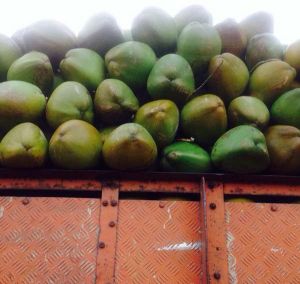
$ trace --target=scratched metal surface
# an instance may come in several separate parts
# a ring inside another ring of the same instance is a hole
[[[0,197],[0,284],[7,284],[17,283],[28,284],[51,284],[55,283],[64,284],[76,284],[95,283],[97,242],[98,238],[98,233],[99,209],[100,199],[64,198],[43,198],[37,197],[26,199],[18,197]]]
[[[227,229],[227,238],[228,260],[230,280],[231,284],[241,283],[246,284],[267,283],[266,284],[300,284],[300,204],[274,204],[252,203],[235,203],[229,202],[225,204],[225,217]]]
[[[202,275],[201,254],[201,236],[199,202],[185,201],[154,201],[132,200],[121,200],[119,206],[119,214],[116,261],[116,272],[115,270],[116,283],[136,284],[145,283],[170,283],[174,284],[179,283],[183,284],[190,283],[200,283]]]

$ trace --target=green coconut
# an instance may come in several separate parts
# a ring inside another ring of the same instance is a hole
[[[210,146],[226,131],[227,127],[227,116],[225,107],[223,102],[218,96],[211,94],[206,94],[195,98],[188,102],[183,108],[181,112],[181,124],[182,130],[185,136],[194,138],[197,143],[204,146]]]
[[[266,62],[265,62],[256,67],[250,77],[249,84],[249,91],[250,95],[258,98],[264,102],[268,107],[282,94],[289,89],[294,80],[296,76],[296,70],[287,63],[280,60],[271,60]]]
[[[176,46],[177,34],[176,25],[174,19],[164,11],[161,9],[153,7],[149,7],[144,9],[141,13],[136,16],[133,21],[131,32],[133,40],[143,42],[147,44],[159,55],[174,51]]]
[[[224,134],[217,140],[212,149],[211,158],[214,165],[219,169],[226,172],[230,172],[240,174],[244,174],[259,173],[267,169],[269,162],[269,156],[265,138],[262,132],[261,132],[255,127],[247,125],[242,125],[231,129]]]
[[[250,39],[248,43],[245,57],[245,61],[247,65],[250,70],[258,63],[270,59],[282,59],[283,55],[283,47],[280,41],[272,34],[268,33],[260,34],[254,36]]]
[[[38,51],[48,55],[55,72],[58,67],[60,62],[67,52],[69,50],[76,46],[76,38],[74,34],[68,27],[61,23],[53,20],[41,20],[25,28],[22,33],[22,45],[26,52],[34,51]]]
[[[241,95],[245,90],[247,86],[249,78],[249,73],[247,67],[243,61],[238,57],[232,54],[228,53],[223,54],[214,56],[210,61],[208,71],[210,78],[208,82],[208,86],[212,92],[216,94],[222,98],[225,103],[229,103],[233,99]]]
[[[300,40],[298,40],[288,45],[284,53],[284,61],[296,69],[297,73],[299,73],[300,71]]]
[[[269,123],[270,115],[269,111],[266,105],[260,100],[254,97],[246,96],[241,96],[232,100],[228,108],[228,119],[231,126],[233,127],[241,125],[251,125],[258,128],[258,129],[262,130],[267,127]]]
[[[124,42],[124,37],[119,27],[115,18],[109,14],[104,12],[96,14],[90,18],[79,32],[77,41],[79,47],[85,48],[93,50],[98,53],[102,56],[104,56],[108,50],[117,45]]]
[[[7,74],[7,80],[16,80],[23,81],[34,84],[41,89],[44,94],[48,94],[51,90],[53,83],[54,76],[52,66],[48,57],[46,54],[40,52],[32,51],[22,56],[15,61],[13,63],[10,67]]]
[[[145,86],[150,72],[154,65],[156,61],[156,56],[154,52],[151,47],[146,44],[139,42],[133,41],[129,41],[118,45],[109,50],[105,56],[105,63],[109,74],[111,78],[118,79],[122,81],[132,88],[137,89],[141,88]]]
[[[155,64],[149,75],[147,83],[147,89],[152,99],[167,99],[171,100],[177,104],[180,108],[186,101],[193,92],[195,88],[195,84],[193,72],[188,62],[184,58],[179,55],[173,54],[169,54],[160,58]]]
[[[0,130],[8,130],[20,123],[25,122],[34,122],[40,119],[44,113],[45,108],[46,104],[46,99],[40,89],[33,84],[21,81],[9,81],[0,83]]]
[[[87,89],[80,83],[71,81],[67,81],[58,86],[51,95],[47,103],[46,110],[46,116],[47,122],[52,128],[56,128],[63,123],[69,120],[77,119],[86,121],[92,124],[94,116],[93,109],[93,104],[92,99]]]
[[[208,24],[203,24],[196,22],[192,22],[185,27],[180,34],[178,38],[177,45],[177,53],[183,57],[188,61],[192,68],[195,76],[203,76],[207,70],[209,62],[212,57],[221,53],[222,46],[222,42],[218,32],[215,28]]]
[[[100,133],[94,126],[83,120],[69,120],[60,125],[55,131],[50,140],[49,145],[49,155],[52,162],[56,167],[67,169],[86,169],[95,167],[99,164],[101,157],[102,141]]]
[[[7,73],[9,68],[14,61],[18,59],[21,55],[21,50],[15,42],[10,38],[4,35],[0,34],[0,82],[6,81],[7,77]]]
[[[274,173],[281,174],[300,174],[300,130],[296,127],[285,125],[276,125],[268,128],[265,134],[268,149],[270,156],[270,171]]]
[[[105,71],[104,60],[94,51],[89,49],[83,48],[77,48],[71,50],[67,52],[64,59],[61,61],[60,66],[61,73],[63,77],[66,81],[75,81],[80,83],[86,87],[90,91],[95,91],[100,83],[104,80],[105,76]]]
[[[160,166],[163,171],[176,172],[195,172],[200,173],[209,172],[211,169],[211,162],[209,154],[202,148],[198,145],[190,142],[179,141],[172,144],[163,149],[162,156],[160,160]]]
[[[115,79],[106,79],[101,83],[97,89],[94,100],[94,103],[96,114],[98,114],[100,121],[107,125],[115,125],[123,123],[128,122],[139,108],[139,102],[133,92],[126,84],[119,80]]]
[[[1,164],[6,167],[13,168],[35,168],[42,167],[45,162],[47,156],[48,148],[48,142],[44,134],[39,127],[32,123],[28,122],[19,124],[11,129],[4,137],[1,142],[0,147],[0,156]]]
[[[128,123],[120,126],[115,129],[106,139],[103,146],[103,157],[105,162],[110,168],[118,170],[124,170],[128,171],[137,170],[147,169],[153,165],[156,159],[157,155],[157,148],[155,143],[152,137],[146,129],[140,125],[135,123]]]
[[[178,128],[179,122],[179,111],[176,105],[172,101],[168,100],[157,100],[145,104],[138,110],[135,117],[134,122],[139,124],[143,126],[151,135],[156,143],[157,147],[160,149],[172,143],[175,137]]]
[[[300,128],[300,88],[296,88],[296,89],[291,90],[281,95],[273,104],[271,108],[271,114],[272,120],[275,124],[288,125]]]
[[[197,22],[203,24],[203,23],[207,24],[212,25],[212,16],[210,12],[202,6],[201,5],[193,4],[195,5],[190,5],[186,7],[181,10],[175,15],[174,19],[176,23],[178,34],[183,30],[183,28],[192,22]]]

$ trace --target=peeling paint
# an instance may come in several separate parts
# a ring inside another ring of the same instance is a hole
[[[171,207],[175,205],[176,203],[176,201],[172,203],[167,209],[168,216],[168,220],[164,223],[163,228],[166,229],[166,224],[170,221],[172,220]]]
[[[227,209],[225,212],[225,221],[228,225],[230,223],[230,219],[231,215],[230,210]]]
[[[90,218],[92,214],[92,209],[89,207],[87,208],[87,212],[89,216]]]
[[[201,242],[190,242],[192,243],[182,242],[184,243],[173,244],[159,248],[158,247],[157,251],[179,251],[192,250],[196,250],[201,249],[202,245]]]
[[[273,247],[272,249],[271,247],[271,252],[276,253],[282,253],[283,255],[283,249],[281,248]]]
[[[227,241],[228,259],[228,267],[230,279],[230,283],[233,284],[237,284],[238,282],[236,268],[236,259],[232,252],[233,252],[233,244],[235,239],[232,233],[231,232],[227,232]]]
[[[2,218],[4,214],[4,207],[0,206],[0,218]]]

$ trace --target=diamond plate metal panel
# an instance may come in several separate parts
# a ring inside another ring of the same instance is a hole
[[[15,283],[34,284],[45,283],[50,284],[57,283],[61,284],[88,283],[94,283],[96,275],[96,257],[99,228],[98,224],[99,220],[99,211],[100,199],[66,198],[47,198],[37,197],[31,198],[9,197],[0,197],[0,284],[7,284]]]
[[[225,217],[227,229],[227,242],[229,273],[230,283],[234,284],[238,283],[253,284],[257,283],[276,284],[280,283],[289,284],[300,284],[300,205],[296,204],[278,204],[238,203],[229,202],[225,204]]]
[[[116,272],[115,270],[116,283],[136,284],[145,283],[180,283],[184,284],[189,283],[201,283],[202,274],[201,259],[201,242],[200,213],[199,202],[181,201],[163,201],[121,200],[119,204],[119,214],[116,261]]]

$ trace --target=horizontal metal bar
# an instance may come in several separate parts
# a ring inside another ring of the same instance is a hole
[[[74,171],[68,170],[44,169],[24,170],[0,169],[0,190],[63,190],[70,191],[74,190],[87,191],[101,191],[102,186],[108,184],[111,186],[116,182],[120,185],[120,192],[155,192],[186,193],[199,193],[201,179],[204,178],[208,184],[213,183],[224,183],[224,194],[230,194],[271,195],[283,193],[285,195],[293,195],[298,196],[300,193],[300,176],[283,176],[261,175],[239,175],[211,173],[207,174],[181,173],[147,172],[124,172],[93,170],[78,170]]]
[[[224,183],[224,194],[233,195],[267,195],[296,196],[300,196],[300,185],[287,183],[283,184],[284,183],[264,183],[260,181],[260,182],[243,183],[235,182],[228,183]]]

